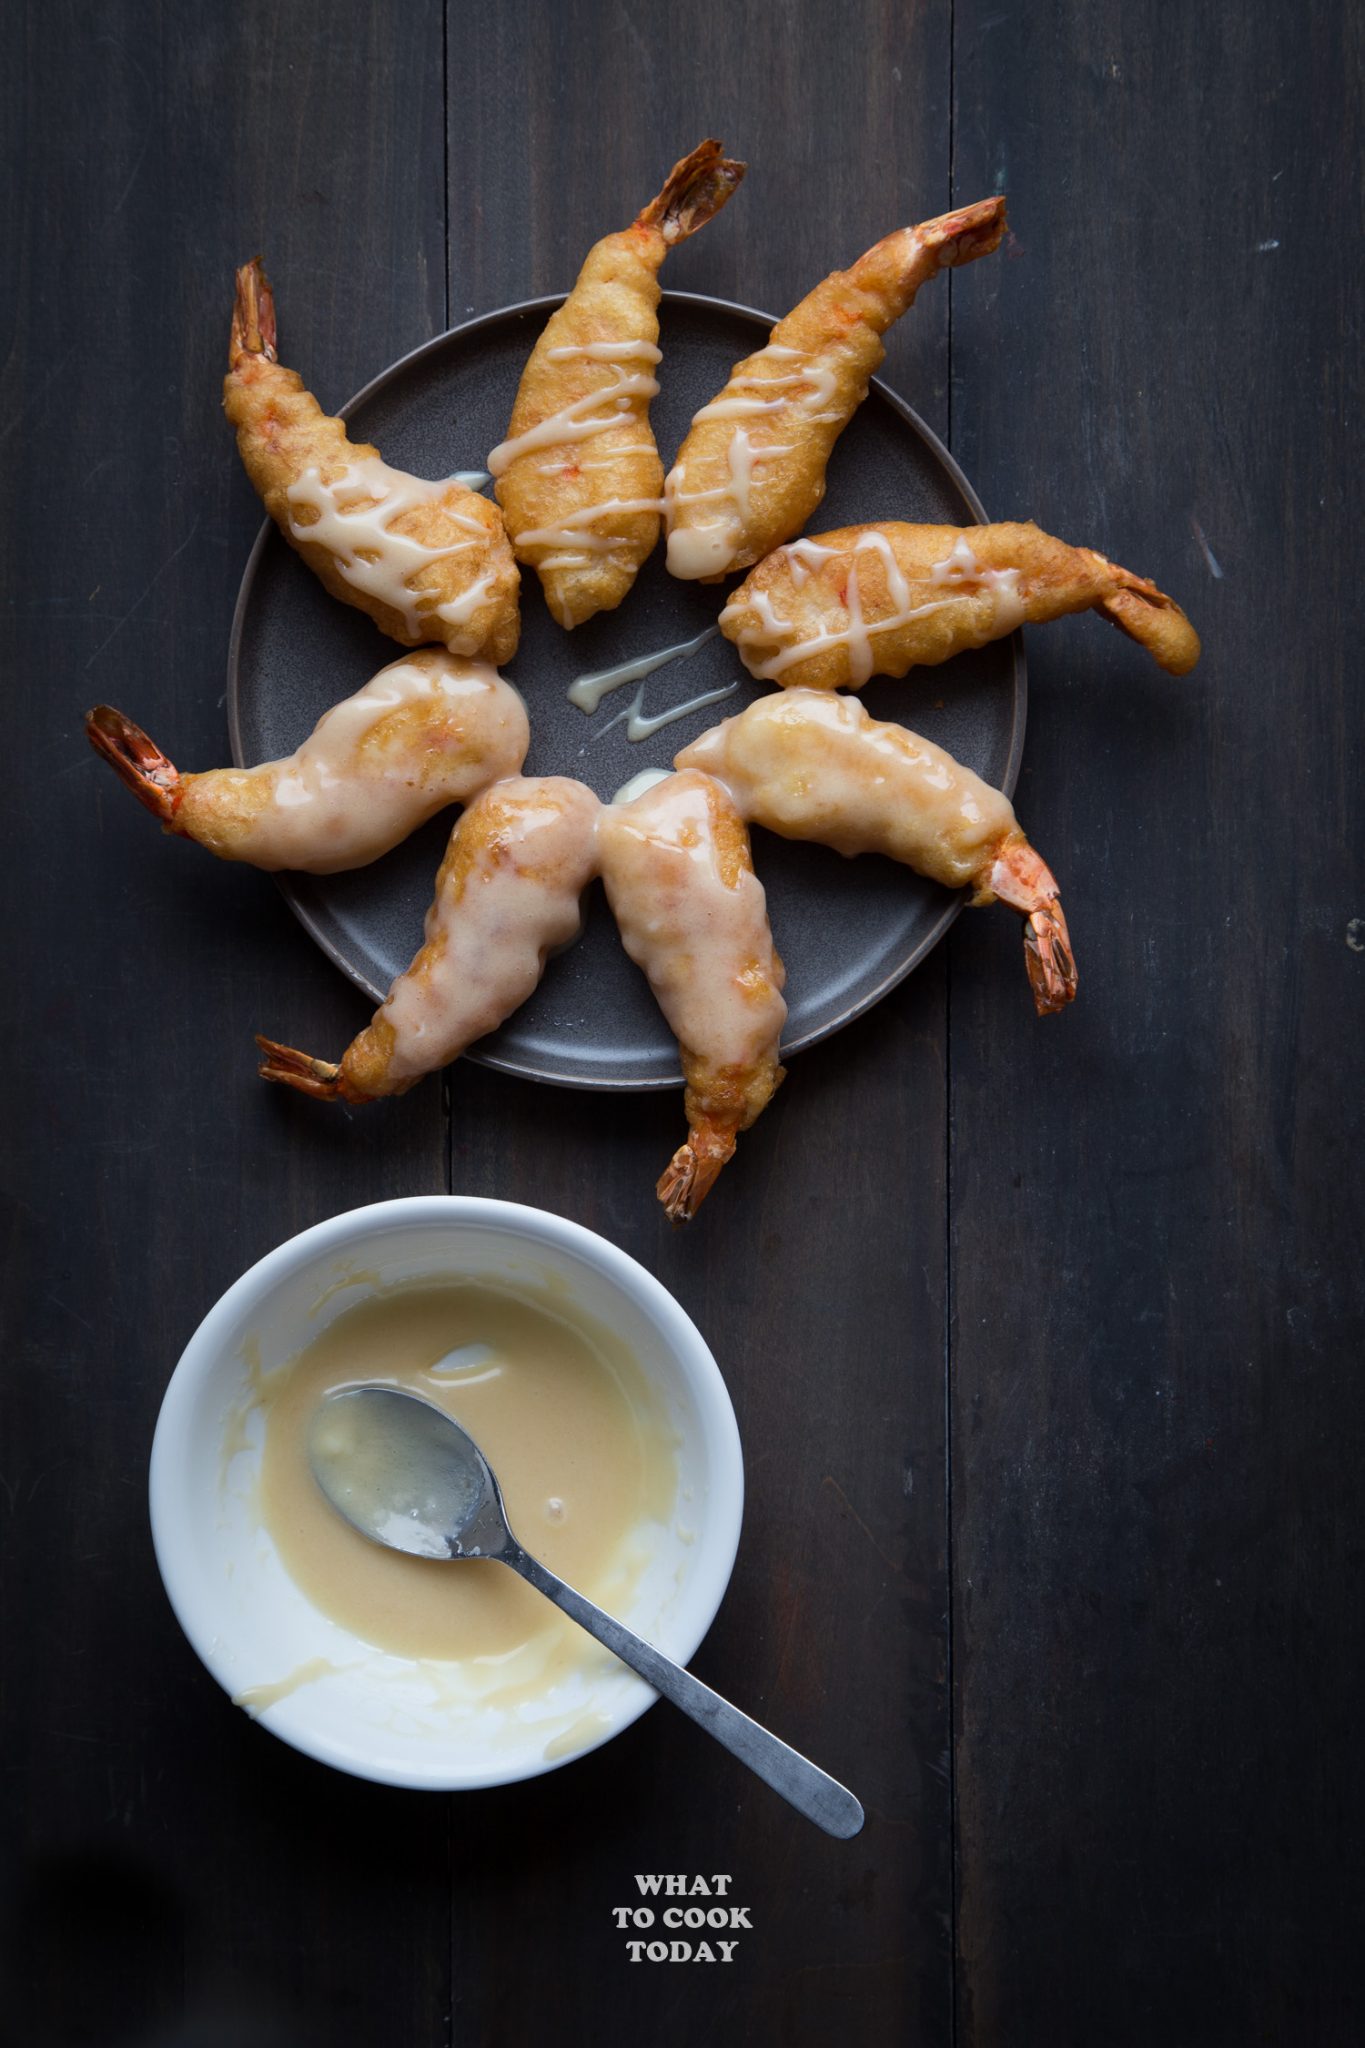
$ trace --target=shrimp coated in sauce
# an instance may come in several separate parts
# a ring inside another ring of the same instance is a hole
[[[1078,981],[1055,879],[1019,828],[1009,799],[935,744],[899,726],[872,720],[857,698],[796,688],[758,700],[695,741],[676,756],[678,767],[700,768],[725,783],[741,815],[789,839],[817,841],[847,855],[878,851],[951,888],[972,887],[974,905],[1007,902],[1023,914],[1026,966],[1039,1015],[1054,1013],[1073,999]]]
[[[1152,584],[1088,548],[1071,547],[1029,523],[1002,523],[964,528],[884,522],[840,529],[791,542],[765,559],[734,593],[720,615],[720,625],[753,676],[789,688],[858,689],[874,675],[898,676],[1007,635],[1018,626],[1093,608],[1146,648],[1160,667],[1177,676],[1193,668],[1201,651],[1198,636],[1181,608]]]
[[[883,360],[882,334],[910,307],[921,285],[943,268],[962,265],[996,249],[1005,229],[1005,200],[994,197],[887,236],[847,271],[830,275],[773,328],[764,348],[734,366],[725,388],[696,415],[666,484],[669,571],[680,579],[714,581],[760,560],[781,541],[799,533],[824,495],[826,467],[835,442],[867,394],[869,378]]]
[[[518,560],[537,569],[552,615],[566,630],[620,604],[659,537],[663,475],[649,420],[649,401],[659,388],[653,373],[658,361],[659,268],[669,249],[704,225],[732,197],[745,166],[722,158],[720,143],[708,139],[674,168],[660,193],[626,230],[607,236],[592,248],[565,303],[548,322],[523,372],[507,435],[486,459]]]
[[[351,443],[343,422],[327,415],[296,374],[277,361],[274,297],[258,260],[238,270],[224,402],[245,466],[273,521],[334,597],[365,612],[388,636],[409,647],[436,641],[458,656],[484,655],[499,666],[511,660],[519,640],[519,574],[497,509],[455,478],[433,483],[392,469],[372,445]]]
[[[736,1136],[754,1122],[783,1078],[778,1048],[787,1013],[781,992],[786,977],[769,928],[764,889],[754,873],[747,830],[727,790],[709,776],[692,770],[673,775],[628,803],[604,807],[599,827],[600,863],[605,889],[627,953],[641,967],[680,1046],[689,1132],[658,1183],[658,1195],[673,1222],[691,1218],[735,1149]]]
[[[382,1007],[336,1063],[324,1062],[260,1036],[261,1076],[320,1098],[359,1103],[407,1092],[420,1078],[446,1065],[511,1015],[535,991],[550,953],[576,937],[581,927],[581,897],[596,868],[597,798],[581,784],[565,778],[510,778],[496,784],[473,802],[456,825],[438,875],[422,948],[392,986]]]
[[[170,833],[196,840],[219,857],[272,871],[287,869],[323,874],[361,867],[392,849],[442,808],[467,801],[494,780],[520,770],[529,744],[529,722],[519,694],[489,666],[428,648],[383,668],[355,695],[330,709],[292,756],[255,767],[182,774],[138,726],[108,705],[96,707],[85,718],[89,741]]]

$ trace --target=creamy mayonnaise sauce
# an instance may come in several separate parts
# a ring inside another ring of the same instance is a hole
[[[342,1313],[295,1359],[265,1381],[266,1421],[259,1490],[261,1518],[288,1573],[311,1603],[366,1643],[400,1656],[471,1666],[503,1695],[502,1677],[519,1672],[528,1696],[597,1654],[591,1639],[501,1563],[471,1561],[439,1562],[388,1551],[353,1530],[323,1496],[309,1469],[308,1436],[320,1403],[333,1391],[360,1384],[380,1384],[415,1391],[459,1420],[483,1450],[502,1488],[512,1529],[530,1551],[588,1597],[620,1609],[648,1558],[648,1527],[671,1515],[677,1486],[676,1445],[662,1402],[638,1361],[614,1334],[548,1292],[513,1293],[467,1280],[394,1286]],[[282,1691],[273,1686],[253,1688],[241,1701],[259,1710]],[[285,1689],[321,1673],[309,1665],[282,1683]]]
[[[664,665],[689,656],[719,634],[719,625],[710,627],[688,640],[625,662],[614,667],[580,676],[568,687],[568,701],[589,715],[598,709],[604,697],[631,682],[640,681]]]
[[[650,768],[641,771],[630,779],[616,791],[612,800],[615,804],[626,804],[668,779],[673,770],[665,768]]]
[[[659,714],[647,715],[643,711],[644,687],[640,687],[631,703],[604,724],[594,738],[594,743],[619,724],[625,723],[627,740],[637,743],[645,740],[669,725],[732,694],[739,686],[736,681],[695,696]]]
[[[410,589],[409,578],[435,562],[487,547],[491,535],[478,517],[444,506],[442,515],[472,538],[435,546],[392,530],[393,521],[405,513],[441,500],[455,478],[430,483],[395,470],[377,456],[354,459],[334,481],[325,484],[317,467],[309,467],[285,492],[291,511],[288,530],[295,541],[324,547],[332,554],[339,574],[352,587],[399,613],[412,638],[431,637],[433,620],[456,626],[468,623],[492,583],[492,573],[475,578],[464,592],[442,603],[431,604],[431,594]]]

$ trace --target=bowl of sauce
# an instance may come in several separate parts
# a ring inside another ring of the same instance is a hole
[[[516,1782],[589,1752],[635,1720],[655,1698],[649,1688],[500,1563],[407,1557],[367,1542],[325,1502],[308,1466],[308,1430],[329,1392],[373,1382],[414,1391],[452,1413],[478,1441],[501,1481],[513,1530],[551,1568],[681,1662],[691,1658],[717,1611],[734,1563],[742,1510],[742,1464],[735,1418],[719,1369],[695,1326],[657,1280],[605,1239],[560,1217],[511,1203],[442,1195],[379,1203],[315,1226],[268,1255],[227,1291],[190,1340],[166,1391],[151,1456],[151,1520],[158,1564],[175,1614],[196,1652],[236,1704],[304,1753],[363,1778],[444,1791]]]

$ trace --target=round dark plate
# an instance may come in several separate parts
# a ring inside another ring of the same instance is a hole
[[[644,710],[650,715],[736,680],[734,694],[633,745],[611,720],[634,695],[633,686],[607,698],[590,719],[566,700],[572,679],[693,637],[716,619],[725,592],[669,578],[660,545],[622,606],[567,634],[549,616],[534,572],[523,570],[521,649],[507,673],[526,699],[534,733],[525,773],[577,776],[606,800],[644,767],[666,767],[684,744],[770,687],[749,680],[729,643],[720,638],[646,679]],[[766,887],[774,937],[788,969],[786,1054],[816,1042],[866,1010],[909,972],[945,933],[964,900],[877,856],[844,857],[754,832],[755,866]],[[233,760],[243,766],[291,753],[325,711],[402,653],[362,613],[333,601],[269,523],[251,553],[236,607],[229,658],[228,704]],[[640,973],[624,955],[599,886],[593,885],[583,937],[550,963],[540,988],[526,1005],[468,1055],[507,1072],[568,1085],[634,1089],[680,1085],[677,1049]],[[341,409],[359,437],[377,444],[390,464],[428,478],[482,467],[485,452],[503,438],[526,357],[559,296],[474,319],[401,359]],[[284,875],[279,886],[316,942],[378,1003],[421,944],[423,920],[452,821],[447,813],[372,867],[326,878]],[[904,403],[878,382],[837,445],[814,530],[886,518],[953,524],[984,522],[984,509],[947,451]],[[1012,792],[1022,749],[1027,682],[1019,634],[898,682],[876,681],[861,694],[872,715],[911,724],[995,784]],[[722,386],[733,363],[765,341],[771,316],[693,294],[664,293],[662,389],[652,408],[654,431],[667,467],[697,410]]]

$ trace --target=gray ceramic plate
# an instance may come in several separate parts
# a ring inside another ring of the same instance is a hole
[[[607,799],[640,769],[665,765],[688,740],[761,693],[723,639],[647,678],[644,708],[649,715],[738,679],[732,696],[633,745],[611,720],[634,690],[608,697],[591,719],[566,701],[573,678],[692,637],[714,621],[724,593],[669,578],[659,548],[622,606],[567,635],[550,619],[533,572],[524,572],[521,650],[508,671],[530,708],[534,736],[525,772],[572,774]],[[788,977],[787,1054],[820,1040],[870,1007],[924,958],[955,917],[962,899],[876,856],[849,861],[824,848],[787,843],[756,831],[753,848]],[[402,652],[360,613],[334,602],[269,524],[253,548],[238,600],[229,655],[228,704],[233,756],[240,766],[290,753],[325,711]],[[536,996],[469,1056],[512,1073],[570,1085],[631,1089],[679,1085],[677,1050],[638,970],[625,958],[598,886],[593,887],[583,938],[551,963]],[[482,466],[485,452],[504,436],[521,370],[556,297],[472,320],[399,361],[341,410],[360,437],[378,444],[389,463],[431,478]],[[283,876],[285,898],[314,939],[376,1003],[414,954],[451,820],[442,816],[373,867],[334,877]],[[836,448],[815,529],[883,518],[974,524],[987,516],[953,459],[908,407],[877,382]],[[1026,688],[1022,643],[1019,635],[899,682],[875,682],[862,695],[872,715],[912,724],[994,783],[1012,791],[1022,750]],[[662,388],[651,417],[667,465],[695,412],[723,383],[733,362],[763,344],[771,317],[720,301],[668,291],[662,309]]]

